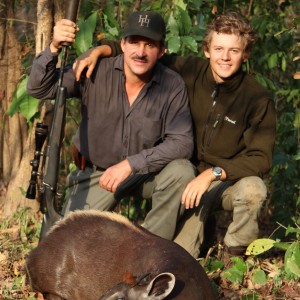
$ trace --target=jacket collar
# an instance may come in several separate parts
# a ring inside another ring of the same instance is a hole
[[[235,90],[237,89],[246,74],[242,69],[242,66],[239,70],[239,71],[222,83],[218,83],[215,81],[209,62],[208,64],[208,71],[206,72],[207,76],[207,81],[209,85],[212,89],[212,92],[217,86],[221,92],[222,90],[222,93],[230,93]]]

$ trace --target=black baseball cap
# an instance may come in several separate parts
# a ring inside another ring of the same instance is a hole
[[[150,11],[136,11],[129,15],[127,24],[124,30],[123,38],[125,38],[129,36],[136,35],[145,37],[151,39],[155,41],[162,41],[165,37],[166,31],[166,27],[162,16],[158,13]]]

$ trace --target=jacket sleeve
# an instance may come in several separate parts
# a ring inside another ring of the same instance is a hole
[[[230,159],[226,159],[218,158],[214,163],[224,169],[227,175],[227,180],[232,181],[238,180],[244,177],[253,176],[258,176],[262,178],[268,173],[272,165],[272,155],[275,142],[276,122],[276,115],[274,103],[272,99],[263,99],[266,101],[261,101],[249,123],[249,127],[245,131],[243,136],[246,148],[241,153]]]
[[[111,56],[114,57],[118,55],[123,53],[120,45],[120,42],[118,42],[106,39],[102,39],[99,43],[99,46],[104,45],[106,45],[110,47],[112,51]]]
[[[36,56],[33,62],[29,78],[27,84],[27,90],[28,94],[39,99],[54,99],[56,94],[59,76],[59,69],[55,68],[58,61],[58,55],[51,52],[49,46],[46,49]],[[67,98],[79,96],[79,84],[76,83],[74,74],[72,68],[71,64],[65,67],[63,80],[62,85],[66,87],[67,93]]]
[[[173,160],[183,158],[187,159],[191,158],[194,149],[193,130],[191,116],[188,101],[186,89],[184,85],[177,89],[177,92],[170,103],[163,121],[162,138],[161,142],[155,146],[151,148],[143,150],[138,154],[127,157],[128,160],[134,173],[138,173],[142,174],[159,171],[166,165]]]

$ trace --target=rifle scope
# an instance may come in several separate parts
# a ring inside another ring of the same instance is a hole
[[[37,180],[40,175],[41,177],[41,173],[39,171],[40,158],[44,156],[44,153],[41,151],[46,138],[48,134],[48,127],[46,124],[42,123],[37,123],[35,133],[35,142],[36,146],[34,154],[34,159],[30,161],[30,165],[32,166],[31,176],[28,189],[26,194],[26,198],[31,199],[35,199],[36,195],[36,190]]]

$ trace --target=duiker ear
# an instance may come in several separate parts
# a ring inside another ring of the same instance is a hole
[[[149,283],[147,287],[148,297],[145,299],[154,300],[159,300],[164,299],[170,294],[173,289],[175,285],[176,278],[175,277],[172,273],[162,273],[158,275]]]

